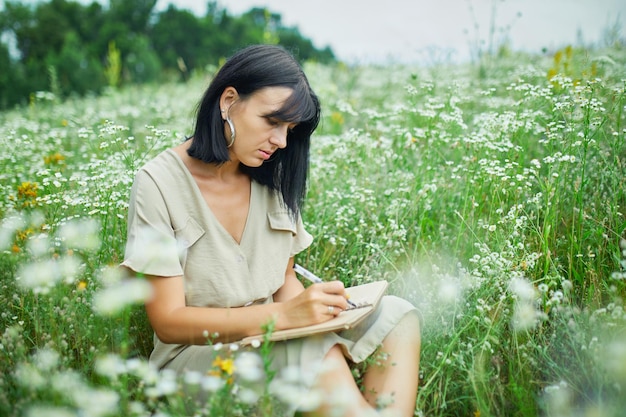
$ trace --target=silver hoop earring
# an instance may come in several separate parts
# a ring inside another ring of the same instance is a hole
[[[225,119],[229,126],[231,134],[231,138],[229,143],[227,146],[227,148],[231,148],[234,143],[236,134],[235,131],[234,125],[230,117],[228,117]]]

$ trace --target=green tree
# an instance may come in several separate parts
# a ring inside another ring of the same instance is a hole
[[[210,35],[210,31],[205,23],[189,11],[185,10],[180,10],[171,4],[166,10],[158,14],[157,20],[151,29],[150,34],[150,38],[158,55],[165,66],[172,68],[176,68],[179,58],[182,58],[185,64],[190,71],[196,67],[206,52],[202,50],[205,37]]]
[[[114,42],[120,56],[122,82],[148,82],[158,80],[163,69],[177,71],[182,70],[183,78],[196,69],[218,64],[223,57],[231,55],[237,49],[255,43],[279,43],[294,52],[301,61],[312,59],[322,62],[334,61],[331,49],[319,50],[295,28],[284,28],[280,15],[265,8],[254,8],[239,16],[231,15],[215,1],[208,1],[206,16],[199,17],[186,10],[179,10],[171,5],[164,12],[154,13],[155,0],[110,0],[108,7],[103,7],[98,0],[86,5],[73,0],[52,0],[33,3],[23,3],[18,0],[6,0],[0,14],[0,39],[15,39],[17,54],[10,55],[8,44],[0,42],[0,109],[23,102],[35,91],[52,90],[62,95],[100,91],[107,81],[104,69],[106,65],[110,43]]]
[[[16,33],[21,52],[27,60],[44,60],[50,51],[56,52],[60,51],[64,43],[65,37],[70,30],[72,25],[64,11],[67,3],[65,0],[52,0],[48,3],[40,3],[26,22],[16,29]]]
[[[100,33],[103,15],[101,6],[96,3],[86,7],[76,2],[63,0],[53,0],[32,5],[9,0],[0,14],[1,32],[14,36],[19,54],[16,62],[11,63],[8,70],[14,73],[7,77],[13,80],[10,93],[1,89],[2,97],[14,97],[3,101],[3,107],[20,103],[34,92],[41,90],[50,90],[50,67],[62,93],[67,94],[72,91],[80,92],[91,91],[98,91],[100,87],[98,73],[100,55],[92,47],[96,34]],[[89,83],[83,77],[93,77]],[[70,62],[78,66],[72,68]],[[16,82],[21,79],[29,82]],[[73,87],[74,82],[79,83]]]
[[[128,31],[132,33],[143,34],[147,32],[149,22],[153,12],[153,10],[157,0],[110,0],[108,18],[115,21],[119,22],[128,28]]]
[[[109,43],[114,41],[120,52],[123,65],[122,78],[123,82],[142,82],[155,79],[161,67],[158,57],[152,49],[150,43],[146,38],[150,28],[149,24],[157,0],[111,0],[97,41],[102,60],[106,59]]]
[[[89,55],[101,59],[105,56],[108,50],[108,43],[104,44],[100,43],[99,41],[106,18],[107,11],[105,11],[100,3],[94,2],[89,5],[83,7],[76,11],[76,18],[72,20],[72,27],[78,34]],[[79,7],[81,6],[76,2]]]
[[[28,97],[25,93],[25,81],[23,75],[23,70],[19,61],[15,61],[11,58],[8,47],[0,42],[0,109],[9,107],[16,104],[26,104]]]
[[[161,63],[158,56],[153,49],[148,39],[145,35],[136,35],[131,49],[125,58],[124,62],[128,77],[131,82],[138,83],[144,83],[158,80],[161,72]]]
[[[63,46],[59,53],[52,52],[47,56],[46,63],[46,67],[52,66],[56,71],[60,92],[65,96],[69,95],[73,93],[84,94],[90,92],[99,93],[106,84],[103,67],[97,59],[88,55],[78,35],[74,32],[69,32],[66,36]]]
[[[34,42],[32,38],[32,33],[36,22],[34,10],[30,7],[22,4],[18,2],[9,0],[5,2],[5,6],[2,13],[3,31],[12,33],[15,37],[18,49],[21,55],[20,59],[24,60],[28,58],[31,46]]]

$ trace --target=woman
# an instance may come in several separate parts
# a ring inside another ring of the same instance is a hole
[[[300,211],[306,189],[310,138],[319,121],[320,105],[301,68],[289,53],[277,46],[257,45],[240,50],[224,64],[206,91],[199,105],[193,136],[183,143],[162,153],[138,171],[131,193],[127,243],[124,266],[147,277],[153,288],[153,297],[146,305],[147,314],[155,333],[155,346],[150,360],[162,369],[208,371],[215,351],[207,343],[207,334],[216,342],[229,342],[260,333],[263,326],[273,320],[276,330],[299,327],[327,321],[347,307],[345,290],[340,280],[316,284],[305,289],[293,272],[294,256],[309,246],[313,240],[303,227]],[[363,410],[373,410],[380,398],[393,398],[390,407],[403,416],[413,416],[417,388],[419,359],[419,323],[412,305],[396,297],[386,297],[368,322],[350,331],[275,343],[272,366],[278,370],[290,366],[305,367],[319,362],[333,365],[329,371],[318,372],[314,387],[330,394],[340,387],[356,398],[344,415],[363,415]],[[360,363],[378,350],[385,352],[381,366],[372,366],[363,378],[364,394],[360,392],[351,374],[348,361]],[[326,395],[315,415],[324,415],[334,406]]]

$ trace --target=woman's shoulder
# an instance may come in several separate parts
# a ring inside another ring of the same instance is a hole
[[[179,157],[173,150],[168,149],[163,151],[147,162],[136,172],[135,179],[135,184],[138,185],[147,182],[153,183],[158,189],[184,189],[188,182]]]
[[[144,163],[139,169],[139,171],[144,171],[150,173],[157,171],[163,170],[164,168],[169,169],[176,165],[176,160],[178,157],[174,151],[170,148],[169,148],[162,151],[155,156],[151,159]]]

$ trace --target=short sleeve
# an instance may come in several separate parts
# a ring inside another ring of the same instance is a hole
[[[312,235],[308,233],[304,227],[303,222],[299,215],[296,224],[296,232],[293,239],[292,244],[291,250],[290,257],[292,257],[306,249],[310,246],[313,240]]]
[[[121,265],[126,267],[137,273],[159,276],[179,276],[184,274],[180,261],[179,254],[182,245],[177,241],[166,204],[159,188],[147,172],[140,170],[137,174],[131,190],[129,202],[127,239],[124,260]]]

